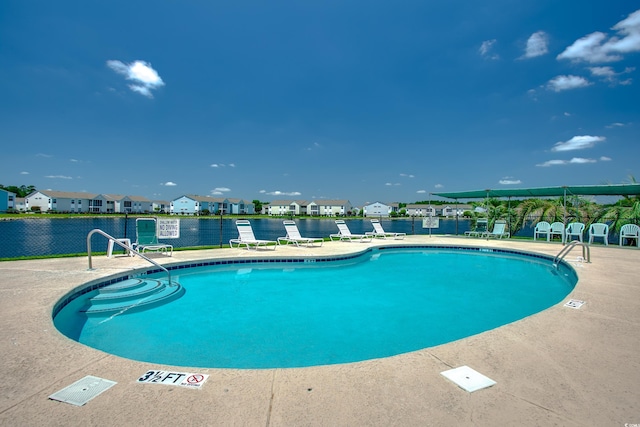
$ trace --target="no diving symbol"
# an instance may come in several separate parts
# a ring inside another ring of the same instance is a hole
[[[199,384],[205,380],[204,376],[200,374],[193,374],[188,377],[186,381],[190,384]]]

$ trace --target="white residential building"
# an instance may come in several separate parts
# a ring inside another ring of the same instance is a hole
[[[389,217],[394,208],[390,205],[380,202],[376,202],[363,206],[363,217]]]
[[[82,213],[90,212],[90,202],[97,194],[81,192],[66,192],[45,190],[47,191],[35,191],[25,197],[25,209],[28,211],[39,210],[42,212],[61,212]]]

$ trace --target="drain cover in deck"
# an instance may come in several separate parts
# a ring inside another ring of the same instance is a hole
[[[465,390],[471,392],[495,385],[495,381],[483,375],[467,366],[462,366],[457,368],[441,372],[441,374]]]
[[[63,389],[49,396],[50,399],[72,404],[78,406],[82,406],[92,399],[116,384],[116,382],[92,376],[87,376]]]
[[[584,301],[574,299],[572,299],[567,302],[563,305],[566,307],[577,309],[578,309],[582,308],[580,307],[586,302]]]

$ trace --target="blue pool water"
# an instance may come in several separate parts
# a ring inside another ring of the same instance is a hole
[[[375,249],[353,259],[324,262],[251,264],[206,267],[176,270],[172,274],[186,289],[185,295],[170,303],[145,311],[108,317],[88,317],[78,312],[82,297],[66,305],[53,320],[60,331],[84,344],[120,356],[142,361],[190,367],[249,368],[298,367],[352,362],[395,355],[441,344],[473,335],[510,323],[541,311],[563,300],[576,284],[575,271],[564,265],[557,271],[548,259],[504,253],[423,248],[419,249]]]

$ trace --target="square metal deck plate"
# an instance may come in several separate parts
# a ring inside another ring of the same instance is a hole
[[[116,384],[116,382],[92,376],[86,376],[63,389],[49,396],[50,399],[72,404],[78,406],[82,406],[92,399]]]
[[[463,366],[442,372],[440,373],[454,383],[468,392],[472,392],[495,385],[495,381],[483,375],[467,366]]]
[[[580,309],[583,304],[584,306],[585,301],[578,300],[574,299],[571,299],[563,305],[566,307],[567,307],[575,309]]]

